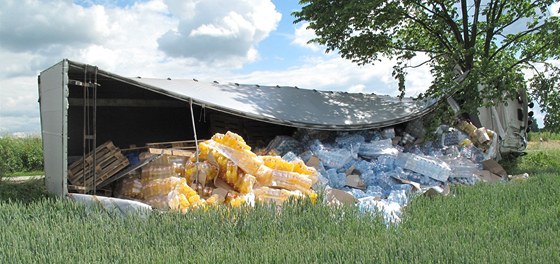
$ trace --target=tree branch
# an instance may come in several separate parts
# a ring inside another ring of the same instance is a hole
[[[541,74],[541,72],[537,69],[535,65],[531,64],[528,65],[532,68],[533,68],[533,69],[537,74]]]
[[[402,47],[395,46],[391,46],[392,49],[394,49],[402,51],[407,51],[422,52],[424,53],[435,54],[439,52],[432,50],[422,49],[407,47],[402,48]]]
[[[479,14],[480,10],[481,0],[475,0],[475,12],[473,18],[473,23],[471,31],[471,38],[470,47],[474,47],[475,46],[478,32],[478,22]]]
[[[538,30],[543,27],[547,23],[544,23],[534,28],[533,29],[518,33],[517,35],[504,44],[493,53],[489,58],[490,60],[494,58],[497,54],[506,48],[514,42],[518,40],[524,36],[528,34]]]
[[[405,68],[408,68],[413,69],[421,67],[421,66],[434,60],[435,59],[431,58],[419,64],[412,66],[405,66]]]
[[[523,63],[525,63],[532,59],[533,57],[542,51],[547,47],[546,45],[542,45],[539,49],[531,53],[525,57],[526,58],[521,59],[509,67],[508,67],[507,71],[509,71],[513,69],[515,67]]]
[[[443,13],[442,17],[444,18],[444,22],[450,27],[453,33],[458,44],[463,44],[463,38],[461,37],[461,33],[457,25],[453,19],[449,15],[449,13],[443,1],[436,1],[442,9]]]
[[[496,30],[495,31],[495,32],[499,32],[510,26],[518,21],[523,18],[525,18],[524,16],[520,15],[511,21],[505,24]],[[533,9],[538,6],[537,1],[533,2],[525,9],[521,12],[522,14],[525,10],[526,11]],[[499,9],[499,11],[495,20],[496,21],[498,21],[501,16],[501,12],[502,12],[504,5],[505,7],[505,2],[503,2]]]
[[[466,0],[461,0],[462,20],[463,28],[463,32],[464,46],[465,50],[468,49],[468,45],[470,44],[469,38],[468,27],[468,9]]]
[[[449,43],[442,37],[444,35],[439,32],[433,29],[424,22],[414,17],[409,14],[405,14],[403,15],[407,17],[418,24],[425,29],[435,37],[439,40],[439,41],[450,54],[454,53],[453,52],[451,47]]]
[[[492,40],[494,35],[494,27],[495,19],[494,21],[495,15],[495,10],[496,12],[494,0],[489,1],[489,12],[487,12],[486,16],[487,26],[485,39],[484,50],[484,57],[488,57],[489,55],[491,43]]]
[[[502,15],[503,9],[508,0],[497,0],[499,1],[499,5],[498,6],[497,11],[494,15],[494,17],[493,21],[498,23]]]

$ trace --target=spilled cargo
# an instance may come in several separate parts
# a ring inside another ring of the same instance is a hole
[[[135,172],[120,180],[118,197],[142,201],[157,209],[186,213],[192,209],[221,205],[231,206],[252,205],[256,202],[281,204],[289,199],[310,199],[315,202],[319,193],[324,193],[322,202],[355,205],[364,213],[381,214],[388,225],[401,222],[402,210],[414,196],[425,192],[445,195],[449,189],[449,184],[473,184],[486,179],[480,175],[491,173],[483,170],[482,160],[490,160],[492,145],[484,145],[485,149],[477,147],[470,141],[471,136],[454,128],[445,133],[439,133],[435,140],[413,145],[389,127],[381,130],[365,130],[349,132],[334,132],[300,129],[292,136],[278,136],[270,142],[267,147],[253,151],[241,136],[229,131],[224,134],[217,133],[209,139],[198,143],[198,152],[194,151],[189,157],[164,155]],[[139,155],[140,160],[148,159],[152,154],[146,152]],[[491,136],[493,131],[484,131]]]

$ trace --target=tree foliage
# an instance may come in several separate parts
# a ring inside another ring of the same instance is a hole
[[[428,64],[434,77],[433,83],[426,92],[426,96],[441,96],[452,95],[462,103],[465,110],[472,113],[480,106],[500,103],[517,97],[519,91],[528,88],[531,99],[538,101],[547,115],[544,125],[560,127],[559,69],[554,66],[554,60],[560,60],[560,17],[550,15],[550,9],[555,0],[301,0],[302,10],[294,12],[296,22],[309,21],[308,28],[313,29],[317,37],[311,41],[326,46],[326,52],[336,51],[343,57],[359,64],[375,63],[384,57],[394,59],[393,76],[398,80],[401,97],[405,91],[405,79],[408,71],[420,65],[411,65],[411,59],[423,53],[430,59],[420,64]]]
[[[530,132],[539,132],[539,129],[536,118],[534,116],[530,116],[529,119],[529,123],[528,127]]]

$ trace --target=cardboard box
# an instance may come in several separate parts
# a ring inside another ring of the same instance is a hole
[[[491,172],[487,170],[480,170],[475,173],[475,175],[485,182],[498,182],[502,180],[503,178],[498,175]]]
[[[317,169],[319,168],[320,162],[319,158],[315,156],[311,156],[307,162],[306,163],[307,166],[313,167]]]
[[[503,167],[497,162],[494,160],[490,159],[490,160],[483,161],[483,169],[489,171],[502,177],[507,177],[508,174],[507,173]]]
[[[416,191],[421,190],[421,185],[419,183],[411,181],[404,179],[402,179],[395,177],[392,178],[404,184],[409,184],[413,186],[413,191]]]
[[[367,187],[360,177],[359,175],[348,175],[346,178],[346,185],[350,187],[364,190],[368,188]]]
[[[450,192],[450,188],[449,184],[445,184],[443,187],[435,186],[436,187],[431,187],[424,192],[424,195],[431,197],[437,196],[438,195],[447,196]]]
[[[331,204],[338,205],[340,204],[345,205],[349,205],[353,206],[357,203],[357,199],[353,196],[341,190],[335,189],[329,189],[325,191],[325,192],[327,203],[327,204]]]

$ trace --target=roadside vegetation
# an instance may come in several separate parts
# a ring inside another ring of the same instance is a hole
[[[540,131],[542,132],[530,132],[529,135],[529,141],[541,141],[542,138],[542,141],[560,141],[560,133],[557,133],[545,131]]]
[[[46,196],[42,180],[17,183],[5,181],[0,184],[0,221],[2,225],[0,236],[0,263],[87,262],[118,262],[165,263],[188,262],[196,263],[221,262],[235,263],[298,262],[352,263],[375,262],[504,262],[532,263],[537,262],[560,263],[560,201],[557,194],[560,187],[560,148],[554,141],[544,142],[531,142],[528,154],[504,165],[510,174],[529,173],[528,180],[469,186],[453,186],[451,195],[432,197],[421,196],[414,199],[405,210],[404,220],[400,225],[387,228],[379,218],[361,213],[355,208],[334,208],[321,204],[312,205],[305,201],[286,204],[281,212],[265,205],[254,208],[229,209],[225,208],[193,211],[185,215],[152,213],[148,218],[115,216],[95,208],[87,208],[75,203]]]
[[[42,141],[40,137],[24,137],[2,136],[0,138],[0,177],[5,176],[39,175],[41,175],[43,170]]]

